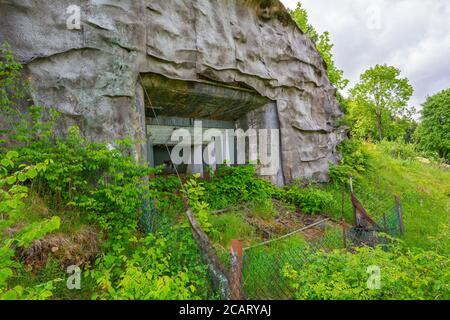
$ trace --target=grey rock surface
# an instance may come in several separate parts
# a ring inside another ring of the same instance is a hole
[[[76,122],[91,139],[108,140],[130,136],[137,140],[145,140],[143,112],[144,96],[139,80],[139,74],[156,73],[174,79],[194,81],[202,78],[229,84],[244,84],[266,97],[276,102],[281,133],[281,148],[283,175],[286,181],[301,177],[326,180],[329,163],[340,159],[335,147],[344,139],[345,130],[335,126],[342,114],[336,99],[336,90],[327,79],[326,66],[311,40],[298,29],[282,5],[275,0],[42,0],[0,0],[0,42],[7,41],[20,61],[26,66],[26,71],[33,87],[33,99],[36,104],[54,106],[62,112],[67,126]],[[65,24],[70,15],[66,10],[71,4],[81,7],[81,30],[69,30]],[[138,155],[144,154],[143,149],[137,146]]]

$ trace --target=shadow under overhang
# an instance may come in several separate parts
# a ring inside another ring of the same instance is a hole
[[[255,91],[250,89],[206,80],[188,81],[171,79],[154,73],[141,74],[142,80],[142,84],[147,93],[145,97],[146,116],[152,118],[156,116],[175,117],[197,119],[209,119],[216,120],[235,121],[239,119],[249,112],[265,105],[271,100],[262,96]]]

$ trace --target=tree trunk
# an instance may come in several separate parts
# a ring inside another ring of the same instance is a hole
[[[377,124],[379,136],[379,141],[381,142],[383,139],[383,134],[382,119],[382,115],[378,115],[377,113]]]

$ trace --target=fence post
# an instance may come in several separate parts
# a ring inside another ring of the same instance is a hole
[[[342,201],[341,206],[342,204],[341,211],[341,218],[344,219],[344,215],[345,203],[345,182],[343,182],[342,189],[342,199],[341,199]]]
[[[231,270],[230,271],[230,286],[231,300],[239,300],[243,299],[242,284],[242,256],[243,258],[242,242],[237,240],[231,240],[231,244],[230,249],[231,249],[230,256],[231,261],[230,266]]]
[[[395,196],[395,200],[396,204],[398,219],[399,223],[400,233],[402,235],[404,235],[404,229],[403,212],[401,202],[401,200],[399,196]]]
[[[357,223],[357,213],[356,209],[354,205],[352,205],[353,209],[354,222],[353,225],[356,225]],[[353,182],[353,178],[354,177],[350,176],[350,189],[352,197],[354,196]]]
[[[344,248],[347,249],[347,235],[346,230],[347,228],[346,224],[345,219],[343,219],[341,220],[342,232]]]

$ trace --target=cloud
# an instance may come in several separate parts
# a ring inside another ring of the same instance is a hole
[[[334,51],[337,66],[343,70],[353,86],[358,80],[359,75],[369,68],[377,64],[387,64],[394,65],[402,71],[402,75],[408,77],[415,90],[414,95],[410,102],[410,106],[418,106],[423,103],[427,96],[450,87],[450,1],[446,0],[303,0],[302,2],[309,14],[310,22],[319,32],[330,31],[331,41],[335,44]],[[297,0],[281,0],[288,8],[295,8]]]

